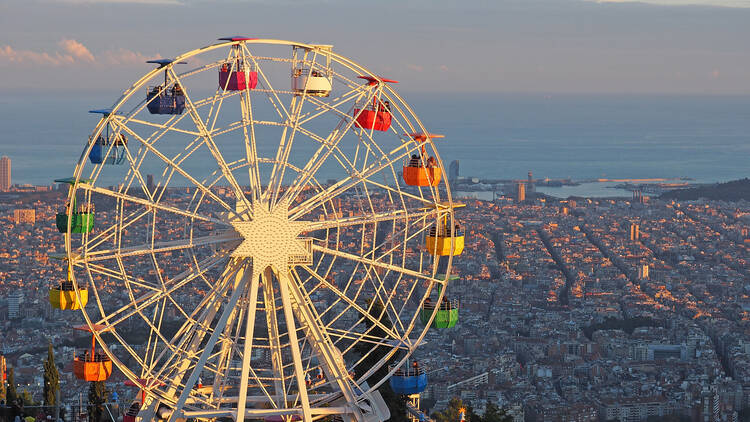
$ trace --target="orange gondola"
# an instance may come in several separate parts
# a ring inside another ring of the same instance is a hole
[[[442,171],[438,166],[434,157],[428,157],[426,153],[425,141],[430,141],[437,138],[443,138],[444,135],[419,133],[408,134],[416,141],[422,143],[421,148],[421,154],[416,154],[412,155],[409,161],[403,165],[403,178],[406,184],[412,186],[436,186],[440,183],[442,175]]]
[[[78,326],[73,328],[78,330],[92,332],[91,348],[80,352],[74,356],[73,363],[73,369],[75,377],[82,380],[92,382],[107,380],[112,373],[112,361],[106,353],[96,350],[96,338],[89,326]],[[101,333],[107,329],[103,326],[95,325],[94,329]]]

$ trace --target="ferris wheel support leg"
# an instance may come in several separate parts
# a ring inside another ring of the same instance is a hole
[[[302,361],[294,318],[289,290],[289,285],[293,282],[289,274],[289,268],[277,273],[284,312],[289,340],[291,348],[295,373],[303,415],[303,422],[312,422],[312,417]]]
[[[305,296],[298,284],[293,281],[291,276],[289,284],[294,302],[293,308],[298,318],[303,325],[307,339],[311,344],[319,359],[323,364],[325,374],[328,380],[335,380],[347,403],[351,404],[357,420],[362,420],[362,416],[358,406],[356,406],[356,395],[351,385],[348,381],[349,376],[341,360],[340,352],[338,352],[328,336],[320,329],[320,320],[305,300]]]
[[[203,321],[212,321],[220,308],[220,305],[233,283],[230,279],[238,270],[238,265],[230,263],[225,269],[222,277],[222,281],[218,284],[213,292],[213,302],[207,308],[201,319]],[[157,411],[161,402],[152,395],[145,395],[137,421],[144,422],[149,422],[157,420]],[[172,388],[168,390],[167,395],[173,395],[177,386],[181,379],[181,375],[189,366],[190,360],[185,358],[185,361],[178,366],[177,376],[174,377]],[[201,333],[204,330],[197,330],[187,349],[189,355],[196,352],[204,337]],[[205,324],[195,324],[194,329]],[[190,336],[191,332],[186,332],[184,336]]]
[[[274,385],[277,407],[287,408],[287,398],[284,378],[282,356],[276,311],[276,304],[273,286],[272,285],[272,269],[269,267],[264,270],[263,280],[265,309],[271,353],[271,357],[272,369],[277,376],[274,381]]]
[[[245,265],[239,268],[235,274],[233,291],[229,300],[225,307],[219,320],[216,325],[212,334],[204,348],[199,359],[184,386],[184,388],[167,422],[176,422],[181,416],[182,410],[203,369],[206,362],[213,352],[213,350],[219,338],[223,332],[229,318],[233,314],[237,303],[245,290],[243,287],[247,285],[247,280],[250,275]]]
[[[247,316],[245,330],[245,341],[243,347],[243,359],[237,408],[236,421],[240,422],[244,421],[247,396],[248,380],[251,362],[252,348],[252,344],[254,333],[260,274],[258,269],[254,266],[252,270],[252,274],[247,311]]]

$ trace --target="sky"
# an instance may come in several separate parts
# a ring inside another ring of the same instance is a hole
[[[214,42],[218,37],[239,34],[248,36],[333,44],[336,51],[389,78],[401,80],[400,90],[413,92],[570,93],[750,94],[750,0],[461,0],[379,0],[375,1],[321,0],[1,0],[0,9],[0,92],[27,90],[47,92],[95,91],[117,86],[120,91],[152,68],[142,62],[155,57],[170,57]]]

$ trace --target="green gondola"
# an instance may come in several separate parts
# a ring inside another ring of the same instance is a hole
[[[457,324],[459,316],[459,302],[457,299],[451,300],[444,298],[440,304],[433,303],[428,300],[425,302],[420,310],[420,319],[424,325],[428,324],[433,312],[437,312],[431,326],[433,328],[452,328]],[[458,279],[458,276],[452,276],[448,279],[451,281]],[[441,275],[437,277],[445,280],[445,275]],[[438,289],[438,295],[440,292],[440,286]],[[434,310],[437,306],[437,311]]]
[[[71,233],[87,233],[92,231],[94,226],[94,214],[93,209],[79,209],[77,206],[76,200],[74,197],[72,206],[73,212],[70,217],[71,227]],[[65,212],[60,212],[56,214],[56,224],[57,228],[60,233],[68,233],[68,214]],[[63,179],[56,179],[55,182],[60,183],[67,183],[70,185],[70,189],[73,189],[75,182],[75,178],[67,178]],[[78,183],[89,183],[90,181],[82,178]]]

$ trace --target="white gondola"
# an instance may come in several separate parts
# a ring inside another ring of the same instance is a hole
[[[300,46],[293,46],[292,67],[292,91],[297,95],[307,95],[323,97],[329,96],[332,89],[331,53],[332,49],[332,45],[315,45],[313,49]]]

